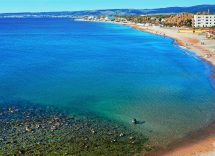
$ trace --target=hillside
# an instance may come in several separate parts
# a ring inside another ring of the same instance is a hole
[[[0,14],[0,17],[17,16],[60,16],[76,16],[91,15],[95,16],[108,15],[116,15],[120,16],[125,15],[137,15],[156,14],[171,14],[187,12],[188,13],[194,13],[207,11],[208,9],[212,12],[211,13],[215,14],[215,5],[196,5],[198,6],[184,7],[169,7],[165,8],[147,9],[115,9],[97,10],[78,11],[74,11],[56,12],[49,12],[31,13],[10,13]]]
[[[180,27],[185,26],[191,27],[192,26],[192,22],[193,14],[189,13],[184,13],[182,14],[172,15],[168,18],[166,18],[164,24],[167,25],[172,26],[176,26]]]

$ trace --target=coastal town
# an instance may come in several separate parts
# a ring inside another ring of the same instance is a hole
[[[110,22],[112,23],[126,25],[134,28],[140,30],[152,33],[159,35],[163,35],[175,39],[178,44],[189,49],[193,51],[202,58],[211,63],[215,65],[215,15],[211,14],[209,10],[206,12],[202,12],[194,14],[189,13],[185,13],[166,15],[167,14],[161,15],[152,15],[130,16],[87,16],[75,17],[79,20],[99,22]]]

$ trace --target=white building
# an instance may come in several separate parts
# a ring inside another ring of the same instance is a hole
[[[215,15],[194,15],[193,24],[193,26],[198,28],[199,27],[211,27],[215,26]]]
[[[115,17],[111,16],[106,16],[105,19],[107,21],[114,21],[115,19]]]

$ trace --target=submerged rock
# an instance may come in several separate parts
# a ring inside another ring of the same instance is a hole
[[[28,132],[33,132],[33,128],[32,130],[31,128],[27,126],[26,128],[25,126],[25,131]]]
[[[131,137],[128,138],[131,140],[133,140],[135,138],[131,136]]]
[[[97,132],[93,129],[91,129],[91,133],[94,134]]]
[[[2,152],[0,149],[0,153],[12,155],[31,155],[37,153],[40,155],[76,155],[78,152],[81,155],[96,155],[99,153],[102,155],[110,155],[109,151],[111,151],[113,155],[117,155],[122,154],[126,156],[135,154],[135,151],[139,151],[139,147],[143,147],[145,142],[144,137],[142,137],[136,133],[131,132],[125,127],[105,120],[101,120],[93,117],[80,117],[76,119],[70,118],[66,114],[62,114],[56,109],[47,109],[39,105],[32,105],[34,104],[27,105],[23,104],[21,105],[10,106],[12,112],[17,112],[12,115],[7,107],[2,106],[3,110],[4,119],[0,125],[0,147],[2,147]],[[134,136],[138,139],[128,139],[130,136]],[[25,118],[27,114],[29,118]],[[131,143],[134,142],[135,146]],[[125,135],[129,137],[124,137]]]
[[[51,126],[51,131],[54,131],[58,128],[56,126]]]
[[[25,150],[21,149],[23,150],[18,150],[18,154],[24,154],[25,152]]]
[[[41,127],[39,124],[36,124],[35,127],[37,129]]]
[[[124,133],[119,133],[121,134],[118,136],[122,137],[126,135]]]
[[[17,109],[10,107],[12,108],[8,108],[8,112],[11,113],[13,113],[17,111]]]

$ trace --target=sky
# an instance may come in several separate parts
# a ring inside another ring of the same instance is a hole
[[[0,0],[0,13],[17,12],[39,12],[60,11],[68,11],[87,10],[108,9],[119,9],[124,8],[141,9],[156,8],[174,6],[190,6],[202,4],[215,4],[215,0]]]

